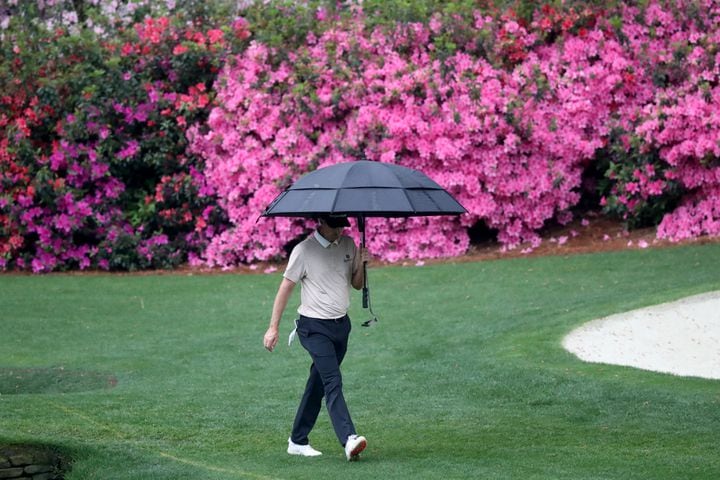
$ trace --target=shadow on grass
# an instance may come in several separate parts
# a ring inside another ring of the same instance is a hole
[[[67,369],[63,367],[31,368],[0,367],[0,395],[27,394],[52,394],[82,392],[95,390],[110,389],[117,385],[117,378],[113,375],[101,372]]]

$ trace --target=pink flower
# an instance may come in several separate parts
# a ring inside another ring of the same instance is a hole
[[[442,23],[439,16],[437,15],[433,15],[430,20],[429,26],[431,30],[434,34],[438,34],[441,32],[442,28]]]
[[[209,43],[212,44],[218,43],[222,42],[222,41],[224,37],[224,33],[222,30],[216,29],[210,29],[212,30],[208,30],[207,35]]]
[[[190,50],[187,47],[181,44],[177,44],[173,49],[173,55],[181,55],[186,53]]]
[[[116,154],[118,158],[123,159],[131,158],[137,154],[139,150],[139,144],[136,140],[132,140],[126,144],[125,148],[120,151]]]

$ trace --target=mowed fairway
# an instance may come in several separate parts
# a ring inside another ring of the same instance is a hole
[[[310,362],[298,343],[289,348],[286,342],[299,296],[297,290],[281,326],[281,343],[272,355],[261,347],[280,273],[269,275],[0,275],[0,443],[52,444],[74,460],[68,479],[616,479],[720,479],[720,382],[580,362],[561,348],[561,338],[572,328],[591,319],[720,288],[720,244],[696,246],[563,257],[530,258],[418,267],[384,267],[370,269],[373,304],[381,322],[370,330],[359,326],[366,318],[356,293],[352,314],[354,327],[343,371],[347,399],[359,431],[370,443],[360,462],[347,464],[324,409],[310,440],[325,455],[310,460],[286,455],[286,441]]]

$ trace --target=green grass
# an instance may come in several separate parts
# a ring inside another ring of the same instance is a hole
[[[68,479],[437,479],[717,479],[720,475],[720,382],[671,376],[628,368],[582,363],[561,348],[563,334],[591,319],[720,288],[720,245],[711,245],[563,257],[533,258],[413,267],[388,267],[371,269],[373,303],[381,322],[373,329],[358,326],[366,317],[356,296],[351,314],[355,325],[343,370],[347,398],[358,430],[370,440],[362,462],[347,464],[324,410],[310,439],[325,454],[317,459],[292,458],[283,451],[310,361],[300,346],[282,344],[270,355],[261,345],[280,275],[96,275],[0,276],[0,422],[0,443],[48,444],[59,449],[74,460]],[[283,322],[282,333],[286,340],[298,296],[296,292]],[[75,372],[62,380],[63,387],[44,388],[61,372]],[[20,370],[33,379],[24,384],[9,373]],[[113,377],[118,381],[112,389],[106,380]]]

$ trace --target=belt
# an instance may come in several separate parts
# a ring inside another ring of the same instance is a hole
[[[338,323],[347,319],[349,315],[345,314],[344,316],[337,318],[324,319],[322,318],[309,317],[302,315],[300,315],[300,319],[304,319],[322,321],[332,321],[336,323]]]

